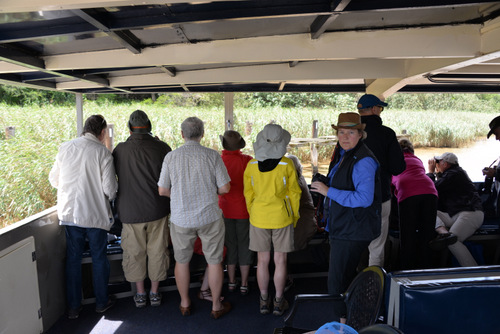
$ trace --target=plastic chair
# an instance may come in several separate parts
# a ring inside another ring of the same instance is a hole
[[[347,307],[347,319],[346,323],[357,331],[372,324],[377,320],[382,302],[384,291],[384,284],[385,272],[380,266],[371,266],[366,268],[355,277],[345,293],[339,296],[324,294],[306,294],[296,295],[292,309],[285,319],[285,327],[274,329],[274,334],[287,334],[304,333],[315,329],[310,329],[296,328],[292,326],[294,318],[298,311],[299,305],[312,302],[335,302],[344,301]]]
[[[404,334],[402,331],[395,327],[385,324],[375,324],[370,326],[369,326],[362,329],[357,333],[361,334]]]

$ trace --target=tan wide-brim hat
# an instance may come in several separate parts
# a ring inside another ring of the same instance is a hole
[[[261,132],[259,132],[253,145],[255,157],[258,161],[263,161],[269,159],[279,159],[285,155],[287,148],[287,146],[291,139],[290,133],[279,125],[275,124],[267,124]]]
[[[346,112],[348,113],[343,113],[339,114],[337,125],[333,124],[332,125],[332,129],[333,127],[336,131],[339,128],[355,129],[359,129],[364,130],[367,124],[361,123],[361,118],[359,114],[351,112]]]
[[[223,147],[225,150],[232,151],[236,151],[241,149],[245,147],[246,143],[245,141],[237,131],[232,130],[228,130],[226,131],[225,131],[224,135],[220,135],[220,139]]]

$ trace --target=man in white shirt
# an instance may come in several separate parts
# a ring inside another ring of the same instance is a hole
[[[107,256],[107,234],[113,223],[113,216],[108,202],[116,197],[117,183],[111,153],[103,144],[106,133],[107,124],[103,116],[93,115],[88,118],[85,123],[82,136],[64,143],[60,147],[53,167],[49,175],[49,180],[52,186],[57,188],[57,208],[60,224],[65,225],[67,256],[66,265],[67,314],[70,319],[77,319],[81,310],[82,286],[81,262],[86,240],[88,239],[92,257],[94,293],[96,297],[96,312],[103,313],[115,304],[108,296],[108,285],[110,268]]]

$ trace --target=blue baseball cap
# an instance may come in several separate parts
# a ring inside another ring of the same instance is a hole
[[[358,109],[361,109],[370,108],[374,106],[381,106],[386,107],[389,105],[388,104],[380,100],[377,96],[370,94],[364,94],[359,100],[357,106]]]

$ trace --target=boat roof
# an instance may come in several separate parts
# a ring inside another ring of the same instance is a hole
[[[500,92],[500,1],[432,0],[350,0],[196,1],[192,2],[160,0],[0,0],[0,83],[34,88],[86,94],[116,93],[120,94],[186,92],[368,92],[385,98],[396,92]]]

